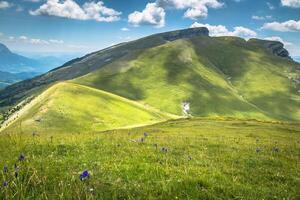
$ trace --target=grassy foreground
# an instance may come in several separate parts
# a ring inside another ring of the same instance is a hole
[[[176,120],[150,126],[137,128],[85,134],[72,133],[66,134],[0,134],[0,167],[4,169],[0,173],[1,188],[0,199],[147,199],[299,199],[300,173],[300,128],[299,124],[284,124],[264,123],[252,121],[217,121],[201,119],[191,119],[189,120]],[[82,182],[79,177],[84,170],[88,170],[90,177]],[[20,155],[25,155],[25,160],[19,161]]]

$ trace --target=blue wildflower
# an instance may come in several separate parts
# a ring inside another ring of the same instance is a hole
[[[25,159],[25,157],[22,153],[19,157],[19,161],[24,161]]]
[[[83,171],[80,175],[80,180],[83,181],[89,178],[90,177],[90,173],[86,170],[87,171]]]

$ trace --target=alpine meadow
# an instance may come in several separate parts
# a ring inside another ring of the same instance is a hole
[[[278,199],[295,200],[300,198],[300,64],[296,59],[300,55],[299,18],[300,0],[252,1],[256,6],[247,0],[240,1],[226,0],[166,0],[146,1],[129,0],[128,5],[115,1],[103,1],[57,0],[13,2],[0,1],[0,43],[0,69],[2,87],[0,93],[0,199],[159,199],[163,200],[180,199],[204,200],[217,199]],[[228,23],[226,9],[241,24],[249,23],[252,29],[228,24],[232,31],[224,25],[212,25],[208,23]],[[79,52],[84,53],[60,66],[50,67],[55,63]],[[132,35],[134,39],[121,40],[119,35]],[[185,23],[192,20],[197,21],[188,27]],[[260,9],[260,16],[254,14],[256,9]],[[16,28],[10,22],[15,22],[20,25]],[[38,62],[33,55],[40,54]],[[94,39],[100,37],[107,39]]]

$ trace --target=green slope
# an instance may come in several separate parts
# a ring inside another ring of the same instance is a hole
[[[18,115],[21,117],[12,123],[6,131],[9,132],[22,132],[53,133],[72,133],[93,132],[125,127],[146,125],[173,118],[174,116],[160,112],[154,109],[106,92],[87,87],[65,82],[57,84],[49,88],[29,104],[22,109]]]
[[[155,35],[135,41],[115,46],[84,57],[70,65],[63,67],[31,80],[13,86],[0,93],[0,101],[5,105],[38,95],[44,92],[44,99],[31,103],[32,107],[25,113],[24,109],[10,118],[14,121],[14,117],[20,118],[11,128],[30,131],[36,130],[48,132],[79,132],[96,131],[147,124],[165,120],[182,115],[181,102],[186,101],[190,102],[191,114],[196,117],[249,119],[291,121],[300,121],[300,64],[273,54],[267,46],[271,42],[252,39],[248,41],[235,37],[217,37],[199,36],[171,41],[163,40],[159,35]],[[118,97],[115,101],[120,103],[106,104],[107,95],[111,97]],[[56,78],[71,79],[67,82],[54,86]],[[111,61],[105,60],[110,56],[114,57]],[[125,105],[123,99],[130,103]],[[5,110],[6,106],[0,108]]]
[[[114,93],[133,100],[145,103],[164,111],[174,114],[181,115],[181,101],[187,101],[191,102],[191,111],[194,116],[250,118],[273,120],[300,120],[299,85],[294,85],[292,81],[288,78],[287,73],[300,74],[296,69],[299,64],[274,56],[264,48],[241,39],[232,37],[214,38],[201,36],[188,39],[175,41],[139,52],[135,56],[125,57],[109,64],[97,71],[74,80],[74,82]]]

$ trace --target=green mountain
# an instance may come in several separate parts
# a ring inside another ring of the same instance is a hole
[[[235,37],[209,37],[207,28],[195,28],[182,30],[154,35],[134,41],[117,45],[85,56],[71,61],[61,67],[35,78],[15,84],[0,91],[0,106],[4,109],[19,105],[15,115],[11,110],[5,114],[5,118],[19,118],[4,125],[13,128],[22,121],[22,130],[35,130],[74,131],[102,130],[147,124],[173,118],[182,117],[182,102],[189,102],[191,115],[195,117],[225,118],[291,121],[300,121],[300,65],[292,60],[280,42],[267,41],[255,39],[246,40]],[[34,99],[30,103],[28,99]]]

